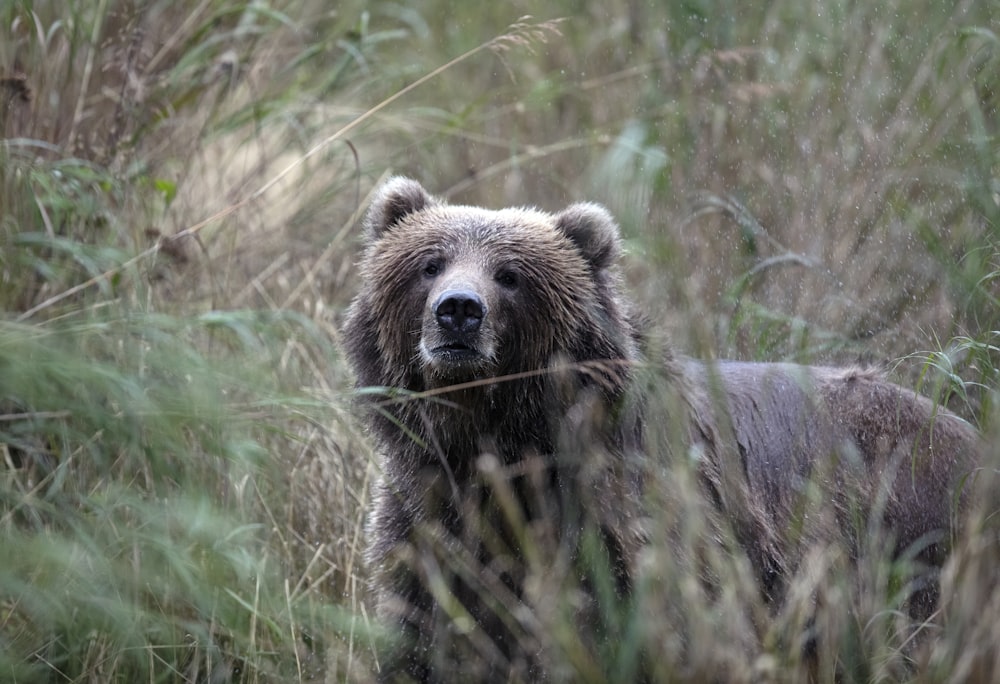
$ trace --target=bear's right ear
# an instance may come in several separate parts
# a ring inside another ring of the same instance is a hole
[[[370,241],[378,238],[408,215],[438,203],[418,182],[408,178],[398,176],[389,179],[376,191],[376,195],[369,208],[363,223],[366,239]]]

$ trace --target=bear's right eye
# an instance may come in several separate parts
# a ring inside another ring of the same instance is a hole
[[[440,271],[440,264],[436,260],[432,260],[425,264],[423,270],[423,274],[427,277],[433,277],[437,275]]]

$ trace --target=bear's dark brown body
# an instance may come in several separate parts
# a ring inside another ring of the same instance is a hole
[[[382,666],[386,680],[400,673],[424,682],[467,676],[479,681],[538,676],[521,604],[525,564],[573,562],[586,530],[595,530],[622,592],[628,592],[633,559],[647,539],[642,502],[647,464],[667,456],[651,452],[645,436],[650,425],[680,425],[686,452],[699,454],[699,472],[706,491],[746,549],[768,594],[778,596],[783,576],[795,566],[795,554],[784,532],[796,514],[800,485],[821,465],[836,460],[828,485],[852,493],[843,510],[859,499],[877,507],[901,548],[932,534],[923,556],[939,564],[955,525],[956,489],[975,464],[979,438],[966,422],[867,370],[724,362],[708,365],[666,353],[649,360],[645,334],[620,287],[618,228],[603,207],[578,203],[555,215],[524,209],[489,210],[440,203],[414,181],[396,177],[381,187],[366,218],[366,250],[361,264],[362,288],[349,310],[343,338],[360,387],[382,387],[396,394],[366,393],[383,469],[372,512],[368,555],[381,618],[401,627],[405,639]],[[651,416],[644,388],[650,377],[672,389],[678,415]]]

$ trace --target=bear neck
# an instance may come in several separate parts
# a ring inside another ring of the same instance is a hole
[[[511,465],[533,457],[552,457],[565,446],[567,430],[574,431],[573,423],[586,423],[581,428],[588,432],[596,431],[613,442],[620,442],[612,417],[625,385],[627,373],[616,374],[614,384],[594,381],[593,373],[554,374],[546,373],[526,378],[463,386],[451,391],[444,388],[424,397],[402,403],[390,415],[376,414],[380,433],[389,443],[389,454],[402,448],[411,455],[407,467],[418,469],[446,464],[458,480],[474,479],[479,458],[487,454],[494,456],[502,465]],[[599,427],[594,422],[613,423]]]

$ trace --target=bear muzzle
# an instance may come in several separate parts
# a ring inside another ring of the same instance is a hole
[[[488,307],[482,297],[471,287],[459,286],[446,289],[434,298],[430,306],[430,316],[425,320],[423,336],[421,342],[421,352],[425,360],[438,369],[451,368],[455,370],[462,368],[469,369],[489,360],[493,355],[493,346],[489,341],[489,336],[484,334],[484,324],[488,315]]]

